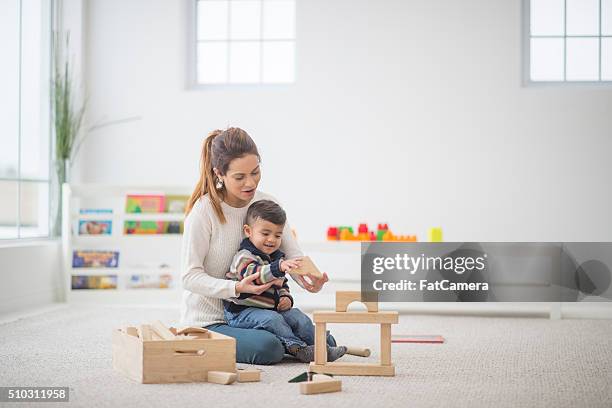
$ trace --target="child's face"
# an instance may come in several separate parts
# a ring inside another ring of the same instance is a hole
[[[284,225],[278,225],[260,218],[257,218],[252,226],[244,225],[244,231],[246,235],[257,249],[269,255],[278,249],[281,244],[281,238]]]

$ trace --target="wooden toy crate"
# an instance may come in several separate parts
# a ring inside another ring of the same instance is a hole
[[[236,372],[236,343],[234,338],[210,331],[195,338],[182,339],[178,336],[173,340],[164,340],[160,339],[146,340],[139,338],[137,334],[130,334],[120,329],[114,329],[112,335],[113,368],[131,379],[141,383],[207,382],[207,371]]]

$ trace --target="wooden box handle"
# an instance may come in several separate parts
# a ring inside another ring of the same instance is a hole
[[[199,349],[197,350],[175,350],[174,355],[177,356],[203,356],[207,353],[204,349]]]

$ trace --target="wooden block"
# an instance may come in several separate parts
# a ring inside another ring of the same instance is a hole
[[[243,382],[259,382],[261,378],[261,370],[257,369],[250,368],[248,369],[237,369],[237,381],[242,383]]]
[[[158,335],[156,331],[154,331],[151,327],[152,340],[157,341],[163,341],[164,339],[162,337]]]
[[[332,376],[324,374],[315,374],[312,376],[312,380],[313,382],[320,381],[329,381],[335,379]]]
[[[190,337],[200,339],[207,339],[211,338],[210,335],[210,333],[192,333],[188,335]]]
[[[370,364],[362,363],[351,363],[329,362],[321,365],[314,363],[310,363],[309,369],[314,372],[321,373],[326,373],[334,375],[361,376],[359,375],[368,376],[395,376],[395,370],[393,365]]]
[[[381,324],[380,330],[381,338],[380,336],[381,358],[381,365],[391,365],[391,324]]]
[[[295,383],[304,382],[309,380],[309,372],[304,372],[291,379],[287,382],[291,383]]]
[[[135,327],[126,327],[122,330],[127,334],[131,336],[138,337],[139,337],[137,328]]]
[[[200,338],[196,336],[186,335],[180,335],[175,337],[176,340],[194,340]]]
[[[381,324],[386,323],[394,324],[398,323],[398,317],[399,315],[397,311],[367,312],[345,312],[323,311],[315,311],[313,314],[313,321],[316,323],[377,323]]]
[[[179,328],[176,334],[178,335],[187,334],[205,334],[209,331],[205,328],[192,326],[188,326],[180,329]]]
[[[368,348],[353,347],[349,347],[348,346],[346,355],[347,354],[364,357],[369,357],[371,354],[371,350]]]
[[[323,276],[312,260],[307,256],[302,257],[301,265],[299,268],[293,269],[289,272],[290,274],[303,275],[311,275],[317,278],[321,278]]]
[[[140,325],[138,328],[138,335],[141,339],[143,341],[148,341],[152,340],[151,326],[147,325]]]
[[[357,291],[336,291],[336,312],[346,312],[348,307],[350,303],[356,301],[361,302],[361,292]]]
[[[157,321],[153,322],[152,327],[153,329],[162,339],[167,340],[175,340],[175,336],[161,321],[157,320]]]
[[[327,361],[327,342],[326,323],[315,323],[315,364],[325,364]]]
[[[361,302],[361,291],[336,291],[336,312],[346,312],[349,305],[353,302],[360,302],[364,304],[369,312],[378,312],[378,302]]]
[[[225,385],[231,384],[235,382],[237,378],[237,374],[236,373],[216,371],[208,371],[207,381],[213,383]]]
[[[362,301],[361,292],[359,291],[337,291],[336,294],[336,311],[341,312],[346,312],[350,304],[354,302],[359,302],[366,306],[368,312],[378,312],[378,301],[369,301],[371,302]]]
[[[331,379],[333,380],[320,381],[304,382],[300,383],[300,393],[305,395],[318,394],[325,393],[338,392],[342,390],[342,384],[341,380],[337,379]]]

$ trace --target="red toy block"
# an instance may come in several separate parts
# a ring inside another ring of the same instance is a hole
[[[327,233],[327,239],[330,240],[338,240],[338,231],[337,227],[329,227]]]

